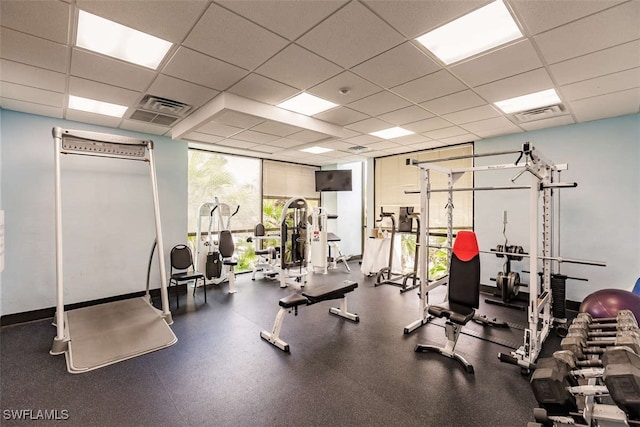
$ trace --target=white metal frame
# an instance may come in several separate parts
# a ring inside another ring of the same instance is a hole
[[[68,154],[131,160],[148,162],[152,187],[155,225],[161,285],[160,289],[161,293],[162,317],[168,325],[173,323],[168,301],[167,278],[164,254],[157,183],[153,149],[153,141],[80,130],[71,130],[54,127],[52,131],[55,150],[54,164],[55,182],[55,222],[56,286],[56,334],[50,354],[60,354],[66,350],[69,337],[65,322],[63,268],[62,209],[61,170],[60,154]]]
[[[471,191],[475,188],[453,189],[454,183],[463,173],[509,169],[521,169],[511,182],[515,182],[524,172],[530,172],[530,186],[521,186],[480,187],[481,190],[529,189],[529,203],[530,216],[529,239],[529,268],[531,280],[528,309],[528,327],[524,332],[524,344],[509,355],[499,354],[500,360],[518,365],[523,369],[531,369],[541,350],[543,344],[556,320],[562,322],[566,319],[554,319],[552,312],[551,277],[551,262],[573,262],[604,266],[602,262],[561,258],[553,253],[553,221],[552,188],[576,187],[576,183],[555,183],[554,173],[568,168],[566,164],[555,164],[546,159],[528,143],[524,143],[521,151],[482,154],[483,157],[492,155],[519,154],[524,157],[524,162],[452,169],[429,163],[407,160],[407,164],[419,167],[421,172],[420,181],[420,234],[421,248],[419,256],[420,275],[420,318],[405,327],[404,333],[407,334],[428,323],[432,317],[428,312],[429,303],[428,292],[448,282],[447,276],[429,283],[428,260],[429,200],[431,191],[429,178],[432,171],[448,175],[447,191],[449,195],[447,207],[447,248],[450,254],[453,239],[452,226],[452,191]],[[536,283],[541,263],[542,275],[540,287]],[[542,228],[542,244],[538,244],[540,231]],[[542,207],[542,221],[539,220],[539,214]],[[468,157],[478,157],[476,154]]]

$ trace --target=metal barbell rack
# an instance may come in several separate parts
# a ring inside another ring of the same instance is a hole
[[[447,275],[430,283],[427,256],[429,247],[440,247],[448,250],[450,258],[453,239],[452,213],[453,209],[452,197],[454,191],[501,190],[529,190],[530,223],[529,232],[529,254],[521,253],[517,255],[529,258],[529,268],[531,280],[528,309],[528,326],[524,331],[524,344],[509,354],[500,353],[498,357],[502,361],[520,366],[522,371],[527,373],[532,369],[544,342],[555,322],[565,323],[567,319],[557,319],[553,318],[551,285],[552,269],[552,262],[563,263],[563,262],[599,266],[606,266],[605,262],[555,256],[553,252],[553,207],[552,190],[559,188],[575,188],[577,183],[554,182],[554,174],[567,169],[567,164],[555,164],[543,157],[533,146],[527,142],[522,145],[522,150],[473,155],[442,159],[437,162],[449,160],[479,157],[501,156],[507,154],[519,154],[518,159],[514,163],[462,168],[448,168],[425,161],[407,159],[406,164],[420,168],[420,190],[405,191],[405,193],[420,193],[420,241],[424,243],[419,253],[420,299],[420,318],[403,328],[406,335],[431,321],[432,316],[428,314],[429,300],[429,292],[438,287],[447,284]],[[517,175],[510,180],[514,182],[526,172],[530,174],[530,185],[452,188],[454,184],[464,173],[471,172],[502,170],[505,169],[520,169]],[[448,192],[447,213],[447,240],[445,245],[428,245],[429,203],[430,194],[435,192]],[[430,174],[434,172],[447,175],[447,189],[431,189]],[[513,252],[502,252],[494,250],[479,252],[500,255],[514,256]],[[535,220],[538,216],[541,194],[542,196],[542,221]],[[541,265],[540,284],[535,284]],[[542,242],[539,246],[538,237],[542,231]],[[520,162],[524,156],[524,163]]]

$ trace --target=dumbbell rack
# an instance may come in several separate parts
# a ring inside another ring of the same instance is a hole
[[[529,426],[553,426],[576,425],[599,426],[619,426],[640,425],[640,339],[637,322],[632,312],[625,310],[619,312],[617,318],[605,319],[594,319],[585,313],[581,313],[568,328],[569,332],[561,344],[562,350],[554,353],[553,357],[541,358],[531,378],[532,390],[540,407],[533,410],[536,423],[529,423]]]

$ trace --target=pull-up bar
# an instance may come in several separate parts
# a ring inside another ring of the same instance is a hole
[[[522,185],[520,186],[496,186],[474,187],[466,187],[447,189],[431,189],[427,191],[433,193],[438,192],[447,192],[478,191],[501,190],[514,190],[531,189],[531,186],[527,185]],[[577,187],[577,182],[567,182],[565,183],[559,183],[541,184],[539,188],[541,189],[550,188],[573,188]],[[404,193],[407,194],[419,194],[421,190],[405,190]]]

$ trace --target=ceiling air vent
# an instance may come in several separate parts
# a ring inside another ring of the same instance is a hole
[[[165,126],[170,126],[179,119],[185,116],[193,107],[189,105],[178,101],[151,95],[145,95],[138,107],[129,118],[140,121],[152,123]]]
[[[356,145],[358,146],[353,146],[348,148],[348,150],[356,154],[358,154],[369,150],[369,147]]]
[[[565,114],[564,107],[560,104],[556,105],[541,107],[525,111],[514,113],[513,116],[520,122],[529,122],[553,117],[563,115]]]

